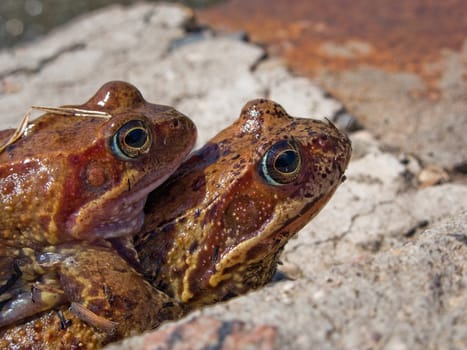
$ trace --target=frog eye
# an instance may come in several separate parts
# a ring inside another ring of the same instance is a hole
[[[150,130],[144,122],[140,120],[131,120],[118,129],[118,130],[114,135],[112,139],[112,151],[118,156],[125,159],[133,159],[148,152],[152,143],[151,133]]]
[[[267,182],[273,185],[282,185],[291,183],[298,177],[301,168],[302,162],[298,144],[292,140],[281,140],[270,147],[263,156],[260,163],[260,172],[261,174]]]

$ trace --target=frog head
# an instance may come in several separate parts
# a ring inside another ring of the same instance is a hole
[[[287,241],[292,237],[318,213],[328,201],[344,178],[344,172],[351,156],[351,145],[348,137],[329,122],[289,116],[280,105],[268,100],[261,99],[249,102],[242,110],[240,117],[233,125],[222,131],[198,151],[193,154],[162,187],[151,194],[146,209],[146,224],[136,240],[136,246],[146,273],[155,285],[189,306],[198,306],[222,300],[262,286],[270,280],[275,271],[279,255]]]
[[[148,193],[164,181],[179,165],[194,145],[197,130],[191,120],[171,107],[147,103],[135,87],[125,82],[113,81],[102,86],[92,98],[84,104],[56,108],[31,122],[19,139],[7,147],[0,155],[0,194],[3,206],[1,224],[3,239],[15,241],[23,246],[45,243],[54,244],[68,240],[83,239],[89,240],[127,235],[137,232],[144,222],[143,207]],[[0,139],[5,139],[12,131],[0,133]]]

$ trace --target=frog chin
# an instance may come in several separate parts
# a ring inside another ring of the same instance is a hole
[[[93,237],[106,239],[120,237],[130,235],[138,232],[142,228],[144,221],[144,213],[141,207],[141,210],[125,214],[117,221],[102,222],[97,225],[92,229],[85,234],[91,234]]]

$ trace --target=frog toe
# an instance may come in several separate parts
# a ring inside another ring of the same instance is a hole
[[[93,312],[81,304],[76,302],[72,302],[70,306],[70,311],[83,321],[93,326],[102,331],[104,331],[110,334],[115,333],[118,327],[119,322],[114,322],[108,319],[98,315]]]

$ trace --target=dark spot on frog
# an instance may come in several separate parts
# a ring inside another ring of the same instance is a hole
[[[110,313],[110,311],[105,309],[107,309],[107,300],[97,298],[93,300],[93,303],[92,303],[86,308],[96,314],[100,314],[104,313],[103,317],[109,317],[106,315]],[[97,292],[97,290],[95,294],[92,293],[89,295],[94,296],[98,296]]]
[[[215,272],[215,266],[214,266],[217,262],[219,257],[219,246],[215,245],[217,246],[214,246],[213,253],[212,252],[211,262],[213,266],[213,269]]]
[[[194,192],[196,192],[200,190],[201,188],[205,187],[206,183],[206,180],[204,175],[200,175],[199,177],[195,179],[191,187]]]
[[[115,300],[114,293],[112,292],[112,288],[110,287],[106,284],[104,284],[102,288],[105,296],[110,305],[112,305]]]
[[[176,305],[175,302],[169,301],[168,302],[164,302],[162,306],[164,308],[174,307]]]
[[[17,145],[18,144],[12,144],[10,145],[5,148],[5,152],[8,153],[9,157],[12,158],[14,157],[14,151]]]
[[[222,296],[220,300],[223,301],[225,301],[235,297],[238,296],[238,293],[234,293],[229,291],[223,296]]]
[[[193,254],[195,252],[199,245],[199,242],[197,241],[193,241],[189,248],[190,255],[191,254]]]
[[[172,124],[172,128],[175,129],[177,129],[178,128],[180,124],[179,120],[175,119],[174,119]]]
[[[219,150],[219,146],[218,144],[208,143],[207,145],[203,147],[202,152],[196,153],[194,154],[199,156],[199,158],[203,160],[203,164],[211,164],[215,162],[219,159],[220,155]]]

